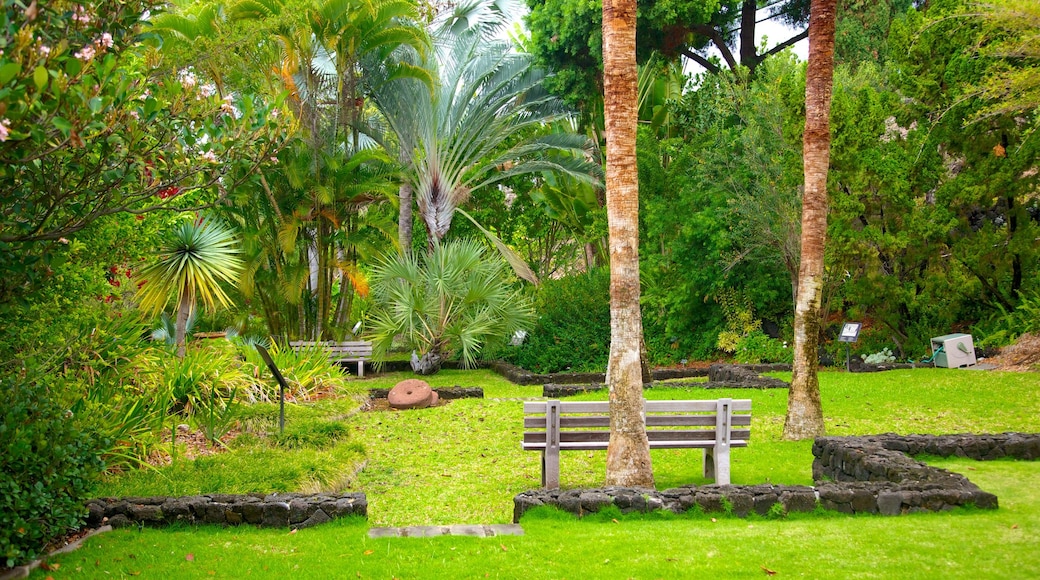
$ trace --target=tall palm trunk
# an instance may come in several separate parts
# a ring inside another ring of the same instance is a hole
[[[809,55],[806,85],[806,123],[803,142],[804,178],[800,264],[794,327],[794,355],[793,374],[783,434],[784,439],[798,440],[811,438],[825,434],[818,377],[818,351],[821,322],[821,309],[824,267],[824,252],[828,211],[827,182],[830,140],[830,114],[832,90],[836,0],[812,0],[809,33]]]
[[[636,156],[637,102],[637,73],[635,47],[636,0],[603,0],[604,110],[607,141],[607,164],[606,181],[610,255],[611,346],[607,372],[610,404],[610,437],[607,456],[606,485],[653,488],[654,482],[645,425],[640,359],[641,325],[638,247],[638,188]]]

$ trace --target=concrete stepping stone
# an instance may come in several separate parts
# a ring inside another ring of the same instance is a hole
[[[494,524],[490,525],[466,525],[432,526],[388,527],[371,527],[367,535],[371,538],[407,537],[434,537],[448,535],[454,536],[485,537],[504,536],[508,535],[515,536],[523,535],[523,530],[519,524]]]

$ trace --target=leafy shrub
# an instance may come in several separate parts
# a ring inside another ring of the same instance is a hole
[[[785,341],[771,338],[760,330],[755,330],[737,339],[734,346],[736,359],[739,363],[748,364],[773,363],[791,363],[793,359],[793,350]]]
[[[610,344],[609,273],[605,268],[555,280],[545,280],[535,299],[535,307],[538,317],[521,346],[504,348],[504,358],[530,371],[544,373],[567,371],[602,371],[606,368]]]
[[[269,349],[270,356],[288,384],[286,400],[304,400],[329,389],[335,389],[341,392],[355,390],[359,392],[361,388],[348,381],[346,372],[335,362],[331,362],[325,350],[317,346],[297,351],[293,349],[273,343]],[[244,394],[250,402],[269,402],[278,400],[279,386],[254,346],[243,343],[240,352],[246,359],[242,366],[243,373],[252,379]]]
[[[0,562],[8,567],[20,564],[37,556],[47,544],[79,525],[85,512],[83,502],[92,482],[104,469],[99,441],[78,426],[75,417],[57,402],[47,388],[31,383],[7,383],[3,389],[4,403],[0,409],[0,528]]]
[[[1022,334],[1040,331],[1040,292],[1035,292],[1031,294],[1024,294],[1021,301],[1014,310],[1009,310],[998,304],[999,312],[992,315],[986,320],[975,326],[971,331],[978,336],[975,340],[980,347],[995,347],[1011,345]]]
[[[891,363],[896,362],[896,358],[890,349],[886,347],[880,351],[869,355],[861,355],[861,358],[865,364],[875,364],[873,365]]]
[[[161,427],[169,407],[169,400],[154,377],[152,367],[159,352],[142,339],[146,326],[132,311],[115,311],[114,315],[95,323],[89,323],[64,344],[57,357],[28,357],[25,361],[27,373],[37,383],[49,385],[56,399],[67,403],[83,429],[96,434],[104,443],[103,456],[109,469],[139,464],[159,439],[153,433]]]

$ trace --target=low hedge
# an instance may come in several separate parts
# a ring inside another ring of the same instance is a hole
[[[98,439],[81,429],[72,414],[56,401],[48,388],[31,382],[17,380],[4,382],[2,389],[3,403],[0,407],[0,566],[13,567],[33,559],[50,543],[80,526],[86,513],[84,506],[91,482],[104,470]]]

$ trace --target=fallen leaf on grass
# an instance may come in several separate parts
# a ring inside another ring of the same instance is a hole
[[[372,550],[367,550],[362,553],[365,555],[370,555],[374,553],[374,551]]]
[[[127,574],[131,576],[140,576],[142,572],[138,571],[128,571]]]
[[[715,518],[711,518],[710,522],[715,523],[717,522],[717,519]]]
[[[613,517],[611,521],[614,523],[617,524],[620,522],[616,519],[614,518]]]
[[[773,576],[777,574],[777,572],[768,568],[764,566],[760,566],[760,567],[765,574],[769,576]]]
[[[195,558],[193,553],[188,553],[185,557],[186,561],[190,561],[188,562],[194,561]]]
[[[1011,527],[1011,529],[1018,529],[1018,524],[1013,524]]]
[[[501,547],[502,551],[508,551],[507,547],[504,544],[500,544],[500,549]]]
[[[60,568],[60,563],[51,563],[43,562],[40,567],[46,571],[51,571],[56,570]]]
[[[298,530],[297,529],[293,529],[289,532],[290,536],[292,534],[296,534]]]

